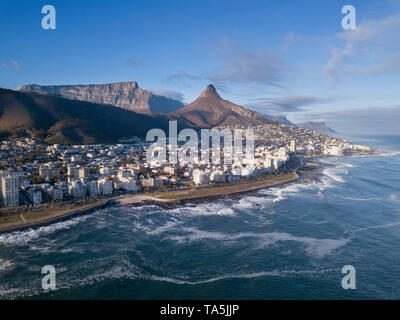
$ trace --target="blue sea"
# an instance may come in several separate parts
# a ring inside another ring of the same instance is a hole
[[[7,299],[290,299],[400,299],[400,137],[354,137],[351,141],[390,151],[382,155],[327,158],[319,160],[333,165],[322,168],[320,180],[305,180],[244,195],[234,198],[162,208],[150,205],[138,207],[115,206],[43,228],[24,232],[0,235],[0,298]],[[44,265],[53,265],[56,270],[56,291],[46,291],[41,288],[42,277],[41,270]],[[353,265],[356,271],[356,290],[344,290],[340,284],[344,275],[341,271],[344,265]]]

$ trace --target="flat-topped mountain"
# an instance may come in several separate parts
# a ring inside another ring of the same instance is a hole
[[[221,98],[213,85],[208,85],[196,100],[183,108],[169,114],[170,118],[179,119],[187,126],[197,128],[208,128],[220,126],[226,126],[241,125],[245,126],[258,125],[273,123],[272,121],[265,118],[260,114],[254,111],[249,110],[243,107],[230,102]]]
[[[58,95],[68,99],[86,101],[101,104],[109,104],[136,112],[145,114],[158,113],[169,113],[179,109],[184,106],[182,102],[159,95],[153,93],[138,86],[137,82],[122,82],[118,83],[90,85],[65,85],[43,86],[35,84],[22,86],[19,90],[28,93],[36,93],[54,95]]]
[[[128,108],[121,108],[114,105],[102,103],[109,100],[101,100],[102,104],[64,98],[65,97],[55,94],[46,94],[36,93],[36,91],[43,91],[42,87],[31,86],[22,88],[23,91],[34,91],[26,92],[0,89],[0,139],[18,139],[26,137],[43,140],[50,143],[85,144],[115,142],[120,138],[133,136],[144,137],[149,129],[158,128],[168,131],[168,120],[177,120],[179,128],[207,128],[238,125],[247,126],[276,123],[265,118],[260,114],[230,102],[221,98],[214,87],[210,84],[194,102],[183,108],[168,114],[145,114],[137,113]],[[139,91],[135,83],[125,83],[119,88],[123,91],[129,87]],[[98,87],[92,91],[86,91],[85,95],[91,92],[100,92]],[[76,93],[76,87],[68,89]],[[97,100],[84,95],[85,99]],[[115,89],[119,84],[110,85]]]
[[[141,114],[110,105],[99,104],[75,100],[71,100],[56,96],[33,93],[26,93],[10,90],[0,89],[0,139],[15,139],[29,137],[42,140],[51,143],[85,144],[114,142],[123,137],[130,137],[134,136],[145,137],[147,131],[153,128],[168,130],[168,118],[164,115],[149,115]]]

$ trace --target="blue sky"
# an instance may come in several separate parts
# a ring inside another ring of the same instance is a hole
[[[344,133],[377,134],[397,134],[400,129],[400,0],[364,1],[311,1],[238,1],[232,0],[192,1],[117,1],[35,1],[1,0],[0,5],[0,87],[13,88],[26,84],[80,84],[137,81],[139,85],[182,100],[188,103],[197,97],[207,84],[213,83],[224,98],[261,112],[284,114],[293,121],[314,120],[325,120],[337,130]],[[56,9],[57,29],[45,31],[41,27],[41,7],[51,3]],[[357,9],[357,29],[344,31],[341,25],[342,16],[341,9],[346,4],[352,4]]]

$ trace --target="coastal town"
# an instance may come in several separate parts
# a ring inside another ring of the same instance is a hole
[[[150,193],[156,191],[168,191],[234,184],[255,179],[272,177],[289,168],[300,157],[304,158],[314,156],[336,156],[371,151],[368,147],[353,144],[347,141],[331,137],[304,128],[279,124],[254,126],[254,167],[252,171],[240,165],[212,164],[199,161],[195,163],[159,164],[146,161],[146,151],[152,143],[136,137],[122,139],[116,144],[74,145],[47,144],[28,138],[22,141],[2,141],[0,159],[1,167],[0,178],[2,215],[13,213],[10,207],[17,207],[26,209],[53,204],[61,205],[65,203],[83,203],[92,199],[104,198],[121,195],[141,193]]]

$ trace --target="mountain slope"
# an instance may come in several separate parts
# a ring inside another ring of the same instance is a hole
[[[170,117],[174,119],[180,119],[187,127],[208,128],[220,126],[227,126],[240,125],[245,126],[258,125],[272,123],[272,121],[265,118],[260,114],[230,102],[221,98],[213,85],[208,85],[206,88],[196,100],[183,108],[169,114]]]
[[[295,124],[290,121],[286,118],[286,116],[274,114],[271,115],[267,114],[263,114],[265,113],[261,114],[266,118],[270,120],[278,123],[281,124],[294,126]]]
[[[36,94],[31,94],[10,90],[0,89],[0,138],[7,139],[14,139],[24,137],[31,137],[41,139],[51,143],[72,143],[77,144],[114,142],[120,138],[135,136],[144,137],[149,129],[156,128],[167,130],[168,126],[168,118],[163,115],[148,115],[140,114],[110,105],[105,105],[67,99],[55,96]]]
[[[179,101],[155,94],[139,87],[136,82],[122,82],[118,83],[93,85],[70,85],[48,86],[43,86],[34,84],[22,86],[19,90],[28,93],[36,93],[54,95],[58,95],[68,99],[85,101],[102,104],[109,104],[140,113],[148,114],[155,113],[168,113],[183,107],[183,104]]]
[[[310,121],[302,123],[295,124],[300,127],[318,132],[326,135],[338,133],[338,132],[326,125],[326,123],[317,121]]]

